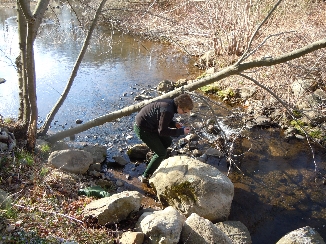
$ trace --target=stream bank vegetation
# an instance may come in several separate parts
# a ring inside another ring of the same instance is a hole
[[[185,86],[191,91],[201,87],[202,91],[215,94],[226,101],[234,100],[238,89],[255,86],[257,90],[249,100],[236,99],[245,108],[251,108],[251,114],[256,117],[271,109],[281,111],[278,122],[285,128],[292,126],[305,136],[308,142],[314,141],[324,147],[326,126],[325,106],[326,98],[322,95],[326,90],[325,40],[326,24],[325,15],[326,5],[324,1],[303,0],[295,1],[221,1],[184,1],[168,0],[148,2],[120,2],[104,7],[100,20],[119,30],[153,40],[162,41],[171,44],[171,52],[176,49],[189,55],[198,57],[197,67],[207,72],[201,84]],[[44,166],[49,151],[47,147],[38,148],[32,153],[24,153],[18,144],[15,154],[1,155],[1,188],[9,192],[12,201],[5,204],[0,213],[0,230],[3,234],[0,242],[9,243],[61,243],[68,240],[84,243],[110,243],[108,239],[112,237],[111,243],[117,242],[119,238],[112,238],[116,234],[129,228],[121,224],[107,228],[96,228],[87,226],[82,220],[81,211],[86,204],[92,201],[92,197],[81,197],[76,194],[78,188],[82,187],[88,179],[84,177],[51,170]],[[295,58],[291,58],[280,63],[273,63],[277,57],[287,54],[295,55],[295,51],[314,43],[322,39],[320,46]],[[1,126],[15,132],[15,137],[26,139],[27,125],[22,123],[8,125],[9,120],[5,118],[1,122]],[[135,107],[98,120],[99,125],[130,114],[143,106],[144,102]],[[82,5],[90,19],[97,8],[99,1],[82,1]],[[86,124],[65,134],[49,137],[55,142],[63,138],[94,126]],[[265,64],[235,70],[246,62],[259,63],[261,60]],[[305,81],[299,84],[299,89],[294,92],[293,87],[298,81]],[[231,72],[222,72],[232,66]],[[309,103],[302,107],[300,102]],[[167,97],[178,93],[174,93],[168,93]],[[310,100],[304,101],[309,96]]]

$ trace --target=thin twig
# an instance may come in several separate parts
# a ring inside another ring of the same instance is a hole
[[[249,53],[253,41],[258,32],[265,22],[266,22],[277,7],[282,1],[283,0],[278,0],[278,1],[271,10],[265,18],[256,29],[253,34],[247,46],[247,48],[243,55],[241,57],[237,62],[236,64],[238,65],[239,64],[243,61],[249,57],[250,53],[248,55],[248,51]]]

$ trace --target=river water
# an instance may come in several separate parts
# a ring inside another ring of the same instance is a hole
[[[321,175],[326,173],[326,153],[324,149],[313,147],[314,155],[307,143],[295,139],[285,140],[282,131],[276,127],[267,129],[255,129],[249,132],[241,143],[243,154],[239,167],[241,171],[234,169],[229,176],[236,187],[229,220],[239,220],[248,227],[254,244],[267,243],[275,243],[288,232],[304,226],[310,226],[316,229],[326,241],[326,188]],[[135,94],[155,95],[155,86],[163,79],[176,80],[182,78],[193,78],[201,74],[193,65],[194,59],[170,50],[170,46],[141,40],[118,32],[103,29],[102,32],[97,32],[81,66],[70,93],[51,126],[50,133],[74,126],[77,119],[85,121],[134,103]],[[52,20],[43,25],[35,46],[37,89],[40,125],[57,100],[65,86],[80,49],[83,35],[73,22],[74,18],[69,8],[63,6],[55,10],[60,23]],[[15,15],[14,8],[0,8],[0,78],[5,78],[6,82],[0,85],[0,114],[5,117],[16,117],[18,112],[17,78],[13,63],[18,53],[16,25],[14,19],[9,18]],[[126,141],[125,136],[133,134],[131,125],[134,119],[134,114],[115,122],[108,123],[79,134],[75,141],[98,142],[114,150],[116,141],[120,141],[118,151],[139,141],[135,138]],[[215,166],[225,173],[225,165],[215,162]]]

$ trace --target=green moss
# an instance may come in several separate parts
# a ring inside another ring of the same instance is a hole
[[[323,134],[321,130],[317,129],[309,131],[309,136],[313,137],[311,138],[321,139],[323,138]]]
[[[228,89],[218,91],[217,94],[220,98],[224,99],[225,98],[230,98],[235,96],[235,94],[232,88],[226,88]]]
[[[291,126],[292,126],[300,132],[303,132],[302,128],[300,128],[306,125],[306,123],[300,120],[293,120],[290,122]]]
[[[211,84],[209,85],[207,85],[200,88],[198,89],[201,90],[203,92],[207,94],[207,93],[214,94],[220,91],[221,90],[217,85]]]
[[[170,189],[166,190],[165,195],[170,197],[168,198],[176,200],[179,202],[191,202],[195,203],[197,200],[195,192],[196,192],[195,187],[188,181],[184,181],[186,182],[181,182],[183,183],[173,185]]]

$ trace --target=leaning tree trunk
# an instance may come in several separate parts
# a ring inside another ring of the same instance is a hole
[[[189,91],[193,91],[201,87],[223,79],[230,76],[239,74],[240,75],[243,71],[254,68],[271,66],[283,63],[298,58],[316,50],[321,49],[326,47],[326,39],[322,39],[322,40],[312,43],[302,48],[285,54],[274,58],[266,59],[259,59],[247,62],[241,63],[237,63],[226,68],[208,77],[203,78],[195,82],[167,93],[163,95],[153,99],[145,101],[139,103],[105,115],[94,119],[86,123],[67,130],[59,132],[51,136],[46,140],[52,143],[57,141],[89,129],[93,127],[98,126],[103,124],[131,114],[140,110],[144,106],[149,103],[159,99],[165,98],[174,97],[182,93],[184,90]],[[267,89],[267,93],[271,91]]]
[[[83,45],[73,69],[68,82],[65,88],[63,93],[51,111],[47,116],[45,121],[43,125],[40,129],[38,133],[38,135],[45,135],[47,132],[51,123],[55,116],[58,111],[64,102],[70,90],[74,80],[77,74],[78,70],[91,39],[92,34],[96,26],[97,21],[100,15],[101,11],[107,0],[102,0],[102,1],[98,8],[94,17],[94,19],[86,37]]]

